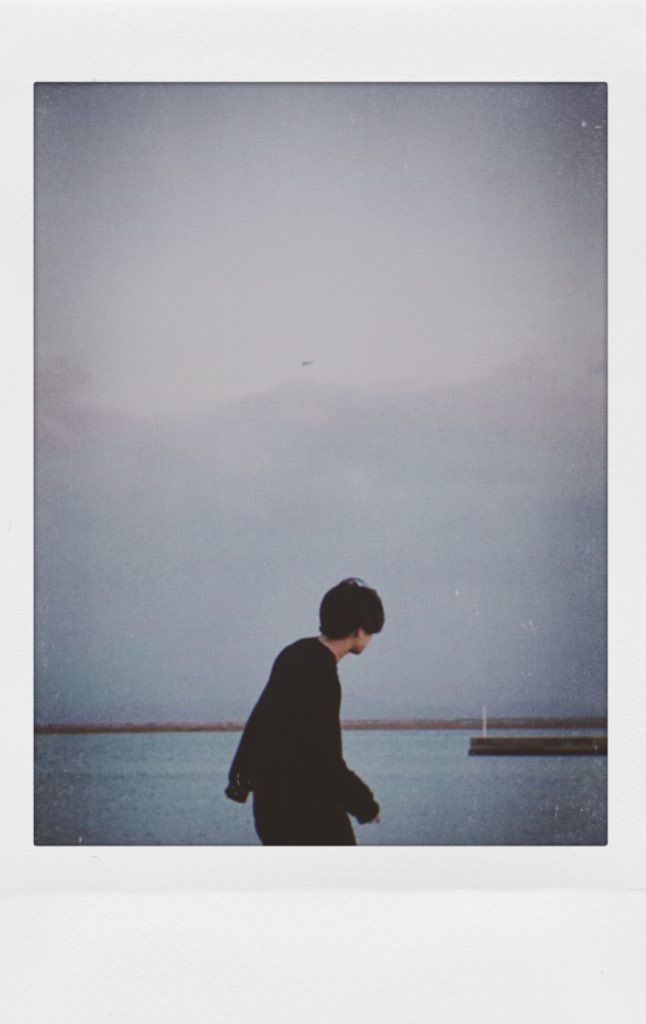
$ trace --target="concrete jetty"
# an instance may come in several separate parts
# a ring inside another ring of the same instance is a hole
[[[607,736],[532,736],[502,737],[490,736],[471,737],[469,755],[607,755]]]

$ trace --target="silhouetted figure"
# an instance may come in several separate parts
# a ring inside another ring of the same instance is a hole
[[[285,648],[276,658],[268,682],[248,719],[229,773],[228,797],[243,804],[251,791],[256,832],[264,845],[357,845],[348,813],[362,823],[378,820],[379,807],[367,785],[347,767],[343,758],[340,719],[341,690],[336,663],[348,653],[359,655],[384,625],[384,610],[378,594],[357,579],[346,579],[325,594],[320,607],[320,636],[302,639]]]

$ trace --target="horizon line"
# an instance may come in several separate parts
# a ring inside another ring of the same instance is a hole
[[[233,720],[222,720],[209,722],[147,721],[141,722],[51,722],[34,724],[34,734],[122,732],[237,732],[243,730],[245,722]],[[432,717],[408,718],[374,718],[341,720],[342,729],[413,729],[480,728],[481,719],[473,716],[456,716],[450,718]],[[530,728],[535,727],[607,727],[607,715],[502,715],[488,717],[488,728],[513,726]]]

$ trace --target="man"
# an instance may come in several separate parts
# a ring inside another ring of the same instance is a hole
[[[340,720],[341,689],[336,664],[348,653],[359,655],[369,644],[373,634],[380,632],[384,623],[384,610],[378,594],[356,578],[345,579],[325,594],[320,607],[320,636],[302,639],[283,649],[274,663],[270,678],[247,722],[229,773],[228,797],[242,803],[252,791],[256,832],[264,845],[357,845],[348,813],[362,823],[378,821],[379,807],[367,785],[347,767],[343,759]]]

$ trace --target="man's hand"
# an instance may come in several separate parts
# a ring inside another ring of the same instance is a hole
[[[360,812],[354,811],[350,811],[357,819],[360,825],[380,822],[380,808],[377,802],[373,799],[371,799],[365,808],[362,808]]]

